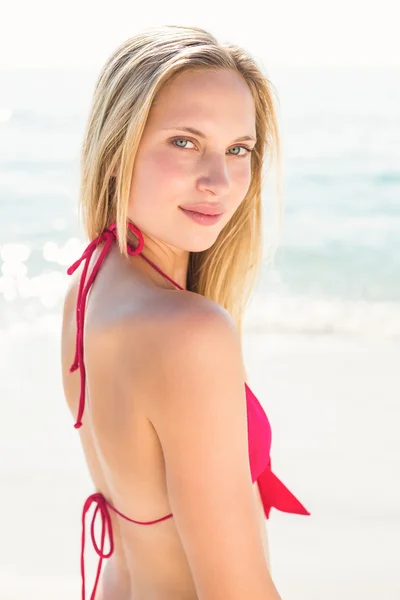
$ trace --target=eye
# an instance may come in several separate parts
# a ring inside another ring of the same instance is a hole
[[[240,149],[246,150],[244,154],[233,153],[234,156],[245,156],[253,151],[253,149],[249,148],[246,146],[236,146],[232,148],[229,150],[234,150],[238,149],[240,152]]]
[[[193,144],[193,142],[192,142],[186,138],[176,138],[170,142],[175,145],[175,144],[179,142],[183,142],[185,144],[189,143],[188,142]],[[176,145],[175,147],[186,149],[187,147],[188,146],[182,145]]]

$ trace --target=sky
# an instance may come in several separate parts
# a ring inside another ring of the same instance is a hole
[[[362,1],[358,0],[337,0],[330,2],[323,0],[210,0],[193,1],[187,0],[152,0],[143,2],[120,0],[71,0],[64,2],[57,0],[8,0],[1,10],[0,41],[0,68],[50,67],[67,68],[98,68],[121,42],[148,26],[171,24],[204,27],[223,41],[230,41],[242,45],[249,51],[267,61],[269,66],[389,67],[400,66],[400,38],[395,7],[399,0]]]

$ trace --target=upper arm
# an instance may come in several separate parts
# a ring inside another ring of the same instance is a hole
[[[277,600],[279,596],[269,576],[252,485],[248,451],[247,414],[244,382],[245,378],[239,336],[233,324],[223,310],[216,310],[206,303],[202,309],[184,311],[165,326],[165,331],[160,331],[157,345],[152,348],[146,385],[149,400],[148,415],[158,435],[164,455],[170,505],[193,575],[199,600],[230,599]]]

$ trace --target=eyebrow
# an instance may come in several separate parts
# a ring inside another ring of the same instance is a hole
[[[172,127],[165,128],[162,130],[171,130],[175,129],[188,132],[192,134],[202,138],[206,138],[206,135],[200,131],[194,128],[186,126],[176,126]],[[256,142],[256,138],[252,136],[246,135],[240,137],[233,141],[233,143],[239,142],[242,141],[252,141]]]

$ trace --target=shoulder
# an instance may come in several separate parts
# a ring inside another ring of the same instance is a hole
[[[214,338],[235,333],[235,327],[232,319],[229,313],[220,305],[212,300],[198,294],[190,292],[171,295],[164,306],[168,312],[168,318],[161,319],[161,326],[164,331],[170,333],[175,332],[182,342],[187,339],[188,344],[193,335],[197,336]]]
[[[201,295],[186,291],[168,292],[155,299],[140,316],[142,326],[146,331],[141,337],[143,360],[150,359],[152,363],[157,357],[159,360],[168,358],[185,360],[188,352],[195,350],[197,355],[203,350],[208,350],[216,344],[223,345],[228,345],[235,342],[239,345],[239,336],[230,314],[221,305]],[[127,332],[135,330],[135,317],[127,325]],[[128,334],[125,338],[127,345],[134,345],[134,336]]]
[[[137,315],[125,320],[121,333],[123,340],[119,362],[121,375],[124,380],[124,387],[139,386],[145,398],[165,397],[168,389],[172,392],[178,385],[186,385],[188,389],[194,387],[199,390],[203,385],[219,387],[235,372],[233,379],[243,383],[246,377],[243,364],[240,336],[230,315],[224,308],[215,302],[198,294],[185,291],[163,293]],[[200,381],[202,373],[207,373],[207,377]]]
[[[139,326],[141,333],[137,338],[134,332],[138,330],[133,327],[126,332],[124,358],[124,387],[131,390],[134,385],[141,390],[141,397],[146,398],[146,412],[150,419],[161,410],[174,408],[179,412],[186,397],[190,397],[192,406],[197,402],[205,408],[209,403],[211,407],[216,397],[221,404],[225,399],[228,404],[233,401],[232,394],[237,398],[237,402],[241,404],[244,398],[244,383],[246,376],[244,369],[240,337],[231,317],[225,309],[213,301],[197,294],[180,292],[171,294],[158,305],[150,307],[145,321],[149,320],[148,324],[143,323]]]

